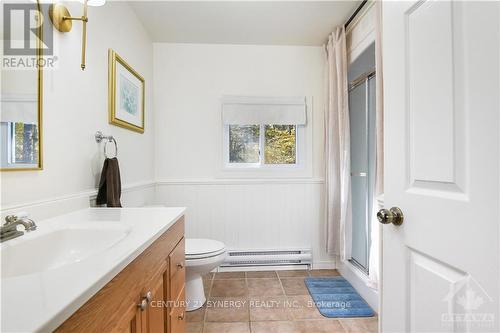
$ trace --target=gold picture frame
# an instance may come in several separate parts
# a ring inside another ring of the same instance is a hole
[[[140,133],[144,133],[145,124],[145,79],[136,71],[122,58],[113,50],[109,48],[108,53],[108,95],[109,109],[108,113],[109,119],[109,123]],[[117,70],[119,77],[119,89],[117,92]]]

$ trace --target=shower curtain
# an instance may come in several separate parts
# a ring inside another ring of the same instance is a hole
[[[382,59],[382,1],[375,1],[375,54],[376,76],[376,149],[375,174],[375,186],[374,197],[372,206],[371,227],[371,242],[369,264],[369,286],[378,290],[379,279],[380,259],[380,245],[381,226],[376,217],[377,211],[383,207],[383,177],[384,173],[383,162],[384,151],[383,140],[383,82]]]
[[[342,261],[350,258],[351,240],[350,173],[350,139],[348,103],[347,58],[345,30],[343,26],[337,28],[329,37],[326,47],[326,69],[325,84],[326,90],[325,131],[325,164],[326,198],[326,235],[327,253],[335,255],[339,255]]]

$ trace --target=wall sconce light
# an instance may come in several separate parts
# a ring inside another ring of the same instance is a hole
[[[81,65],[81,69],[84,70],[85,68],[86,46],[86,25],[88,21],[87,10],[88,6],[100,6],[104,5],[106,0],[78,0],[84,4],[83,15],[80,17],[72,17],[68,9],[64,5],[56,3],[51,5],[49,9],[49,16],[54,26],[58,31],[63,32],[67,32],[71,31],[72,25],[72,21],[82,21],[83,26],[82,29],[82,46]]]

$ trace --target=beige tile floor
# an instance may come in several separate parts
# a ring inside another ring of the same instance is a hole
[[[340,274],[335,270],[317,270],[303,271],[275,271],[211,273],[204,277],[205,292],[208,301],[202,309],[187,313],[187,333],[331,333],[377,333],[378,317],[368,318],[330,319],[322,316],[314,305],[304,282],[304,276],[335,276]]]

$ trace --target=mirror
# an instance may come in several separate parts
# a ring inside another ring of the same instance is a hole
[[[32,60],[33,66],[19,66],[11,68],[2,67],[1,79],[0,104],[0,165],[1,171],[42,170],[42,81],[43,75],[42,66],[36,66],[41,63],[42,55],[41,40],[35,34],[31,34],[29,45],[37,45],[32,51],[34,55],[24,56],[13,55],[12,58]],[[24,30],[26,30],[24,20],[11,18],[9,36],[4,37],[13,45],[27,45],[24,40]],[[32,9],[29,21],[30,27],[37,26],[41,36],[42,25],[35,22],[42,22],[38,18],[38,11]],[[40,9],[38,4],[34,4],[34,9]],[[6,31],[2,33],[7,35]]]

